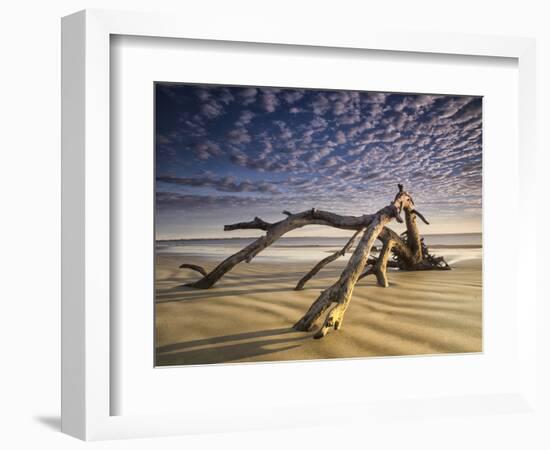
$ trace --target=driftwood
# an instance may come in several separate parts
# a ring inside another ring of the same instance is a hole
[[[208,275],[207,274],[207,271],[202,267],[198,265],[192,264],[182,264],[178,267],[181,269],[184,268],[196,271],[200,273],[204,276]]]
[[[326,315],[323,324],[315,334],[315,338],[323,337],[331,330],[337,330],[341,327],[344,315],[349,305],[355,285],[362,278],[373,273],[376,277],[378,285],[385,287],[389,286],[387,276],[387,267],[394,267],[404,270],[446,270],[451,269],[443,259],[430,254],[421,237],[416,222],[417,216],[428,225],[428,221],[415,208],[412,197],[398,184],[399,190],[392,202],[375,213],[361,216],[344,216],[325,211],[313,209],[294,214],[288,211],[282,211],[287,217],[279,222],[269,223],[257,217],[248,222],[242,222],[224,226],[225,231],[244,229],[258,229],[267,232],[238,252],[228,257],[209,272],[199,266],[191,264],[182,264],[179,268],[188,268],[199,272],[204,276],[197,281],[185,285],[202,289],[210,288],[236,265],[244,261],[248,263],[263,250],[272,244],[289,231],[309,225],[323,225],[355,232],[343,248],[319,262],[299,281],[295,289],[302,289],[307,281],[317,274],[322,268],[348,252],[359,237],[358,243],[351,257],[339,278],[333,285],[323,291],[310,307],[306,313],[293,327],[300,331],[310,331],[326,311]],[[403,223],[400,213],[404,211],[407,230],[402,237],[386,226],[393,219]],[[371,257],[371,251],[376,240],[381,241],[382,245],[377,258]]]
[[[354,287],[366,265],[372,246],[386,223],[398,216],[395,212],[402,208],[394,203],[379,211],[375,216],[364,233],[346,267],[337,282],[322,292],[303,317],[294,325],[294,329],[301,331],[309,331],[325,311],[335,303],[328,313],[322,326],[313,338],[322,338],[332,329],[337,330],[341,327],[344,315],[350,303]]]
[[[358,230],[350,239],[342,249],[325,258],[318,263],[305,275],[300,279],[295,288],[295,290],[302,290],[306,282],[318,273],[323,267],[332,262],[340,257],[345,255],[348,250],[352,247],[356,240],[358,235],[363,230]]]
[[[400,237],[395,232],[381,234],[380,239],[383,243],[383,247],[378,258],[368,262],[370,265],[360,277],[360,279],[372,274],[376,275],[378,285],[384,287],[388,287],[388,283],[386,273],[387,267],[392,267],[407,271],[438,270],[451,270],[451,268],[444,259],[443,257],[437,257],[431,254],[419,232],[416,222],[416,216],[420,217],[423,222],[430,224],[420,213],[413,209],[410,211],[405,210],[407,229]],[[393,259],[389,260],[390,252],[393,252]]]
[[[229,231],[241,229],[258,229],[266,231],[265,235],[260,237],[243,249],[227,258],[200,280],[186,285],[194,288],[207,289],[211,287],[221,278],[236,265],[244,261],[249,262],[263,250],[274,243],[282,236],[292,230],[308,225],[324,225],[347,230],[360,230],[368,226],[373,219],[373,215],[353,216],[344,216],[321,210],[312,209],[292,215],[287,210],[283,213],[289,217],[281,221],[273,223],[269,223],[257,217],[249,222],[243,222],[224,226],[224,231]]]
[[[387,270],[388,264],[393,265],[391,261],[388,261],[392,249],[395,244],[394,240],[389,239],[384,242],[381,250],[377,259],[371,260],[369,261],[370,267],[358,277],[360,281],[363,278],[368,275],[373,274],[376,276],[378,285],[384,287],[388,287],[389,285],[386,272]]]
[[[377,238],[382,242],[382,247],[377,258],[372,257],[368,259],[366,269],[360,276],[358,281],[367,276],[374,274],[377,280],[377,284],[382,287],[388,287],[387,271],[388,267],[411,271],[428,270],[450,270],[450,266],[445,262],[443,257],[436,257],[430,254],[420,235],[416,222],[416,215],[426,224],[430,225],[425,217],[414,208],[404,208],[407,231],[400,236],[391,229],[384,227]],[[302,289],[307,281],[311,278],[323,267],[345,253],[343,249],[318,263],[306,276],[301,279],[295,289]],[[349,241],[344,248],[348,249]],[[403,186],[399,185],[401,190]]]

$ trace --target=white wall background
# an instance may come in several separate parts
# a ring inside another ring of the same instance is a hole
[[[0,448],[40,448],[71,449],[91,445],[97,448],[148,448],[155,446],[169,448],[296,448],[300,447],[423,448],[550,448],[550,438],[546,430],[550,419],[536,421],[528,416],[508,416],[444,419],[428,422],[406,421],[396,429],[396,424],[374,428],[366,424],[360,429],[348,427],[284,430],[277,432],[261,432],[86,444],[59,433],[60,255],[60,17],[84,8],[180,11],[186,14],[195,14],[207,23],[210,17],[221,15],[238,26],[239,21],[268,16],[282,27],[304,26],[313,21],[326,23],[327,33],[336,33],[344,27],[368,28],[371,23],[384,23],[410,30],[450,31],[538,37],[538,105],[539,179],[541,190],[540,234],[545,231],[547,203],[543,185],[550,167],[548,130],[550,94],[550,15],[546,1],[496,1],[462,0],[458,2],[419,0],[303,1],[295,0],[260,1],[112,0],[62,0],[52,1],[12,0],[3,3],[0,12],[0,156],[1,209],[0,224],[0,346],[1,350],[0,393]],[[549,332],[543,329],[539,333],[545,345],[539,351],[542,372],[549,381]],[[539,255],[538,272],[542,281],[547,277],[541,251]],[[548,386],[543,386],[541,392],[549,406]],[[550,308],[542,303],[539,313],[548,316]],[[539,246],[549,246],[539,239]]]

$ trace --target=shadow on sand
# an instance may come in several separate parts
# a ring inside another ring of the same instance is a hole
[[[233,362],[245,358],[260,356],[275,353],[279,353],[299,347],[299,345],[280,345],[285,344],[296,343],[312,337],[309,334],[298,332],[290,328],[281,328],[277,329],[264,330],[183,342],[157,347],[156,365],[162,366],[173,365],[189,365]],[[287,335],[287,337],[272,339],[264,339],[264,338]],[[236,343],[234,341],[247,341]],[[205,348],[205,346],[215,346]]]
[[[185,301],[213,298],[212,291],[193,288],[185,286],[179,286],[165,291],[156,295],[156,303],[161,303]],[[251,289],[234,289],[215,292],[215,297],[218,298],[232,296],[243,296],[251,293]],[[282,287],[280,288],[254,289],[254,294],[265,293],[287,292],[293,290],[286,287]]]

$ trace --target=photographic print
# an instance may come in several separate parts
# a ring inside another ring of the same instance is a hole
[[[155,366],[177,366],[227,363],[320,360],[342,358],[469,353],[482,351],[482,97],[473,96],[249,86],[233,86],[156,82],[155,97]]]

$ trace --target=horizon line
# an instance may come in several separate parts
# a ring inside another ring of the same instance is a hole
[[[226,237],[197,237],[185,238],[181,237],[175,238],[164,238],[160,239],[155,236],[155,241],[159,241],[198,240],[214,240],[247,239],[256,239],[262,236],[228,236]],[[313,236],[283,236],[279,239],[292,239],[315,238],[345,238],[349,237],[344,235],[337,236],[311,235]],[[478,232],[466,232],[444,233],[423,233],[422,236],[430,236],[453,235],[465,235],[482,234],[482,230]]]

